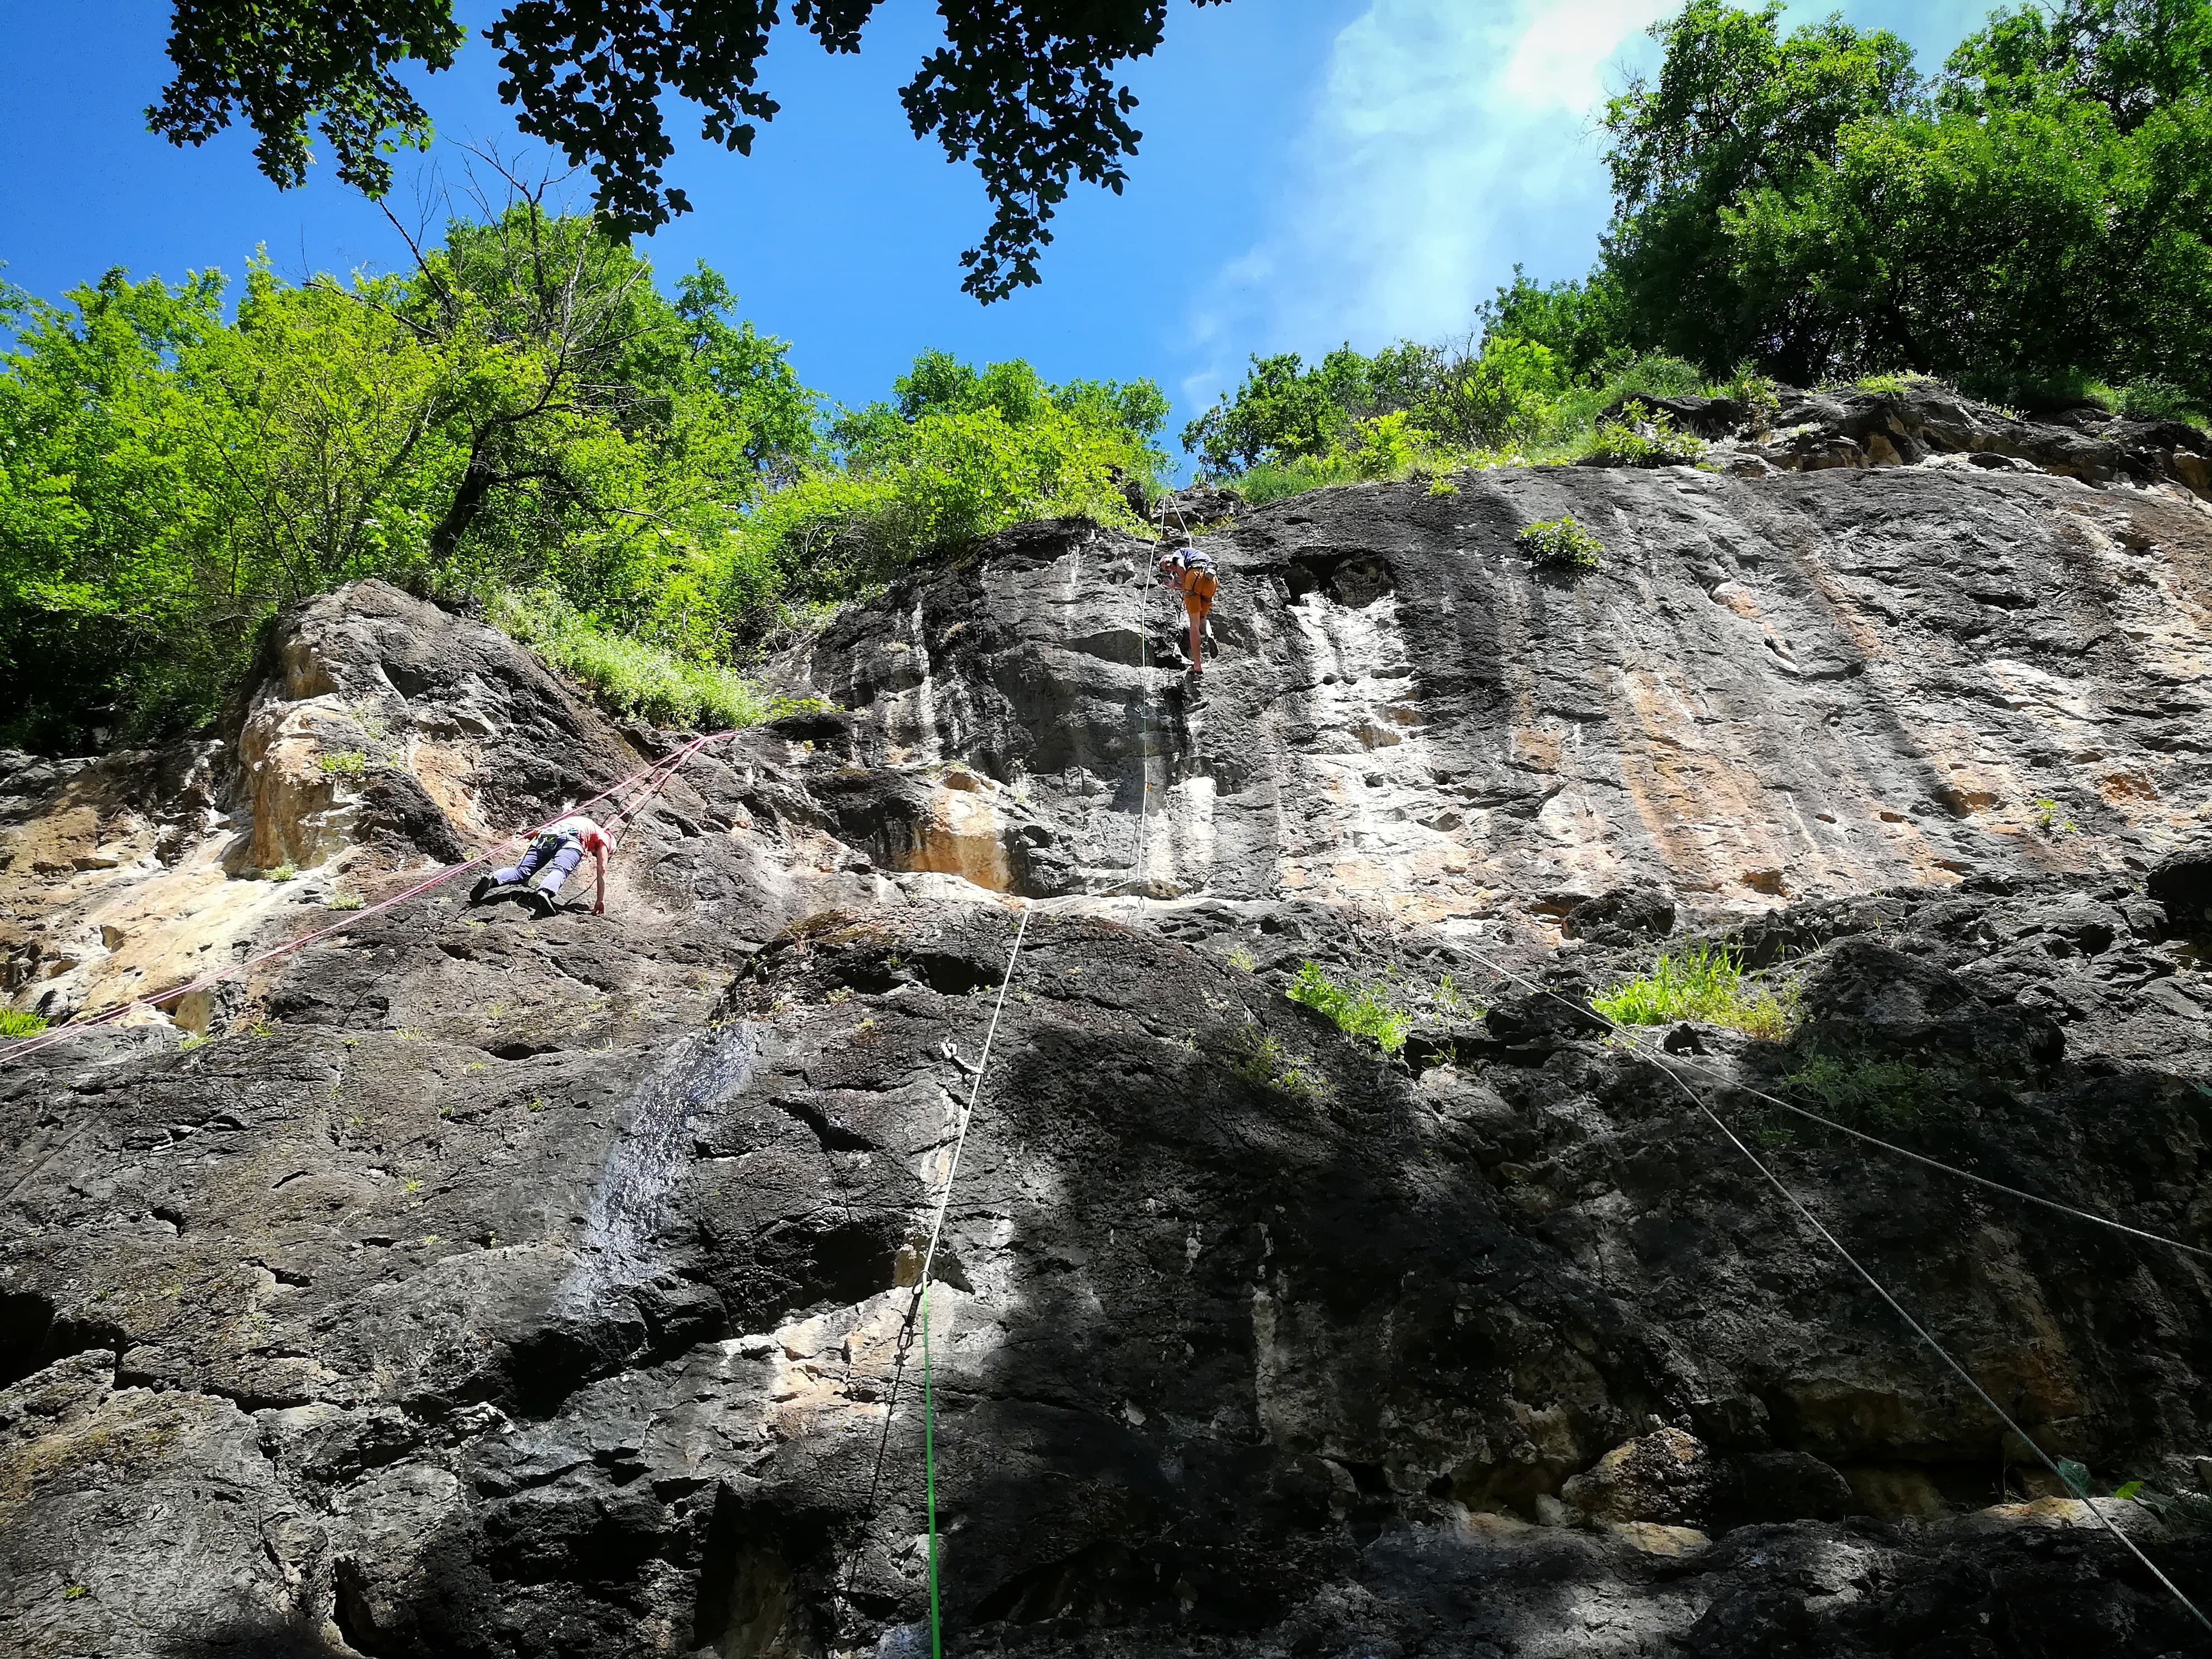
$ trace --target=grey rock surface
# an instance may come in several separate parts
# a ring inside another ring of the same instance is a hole
[[[0,758],[0,905],[15,1006],[87,1014],[336,921],[343,932],[184,1000],[0,1066],[0,1646],[35,1656],[899,1654],[927,1650],[917,1279],[971,1091],[976,1100],[927,1299],[945,1619],[962,1650],[1114,1655],[2071,1654],[2206,1652],[2198,1628],[1785,1206],[1697,1103],[1731,1126],[2051,1452],[2160,1498],[2102,1504],[2193,1595],[2212,1596],[2198,1470],[2211,1469],[2212,1285],[2197,1257],[2030,1206],[1853,1139],[1851,1127],[1996,1181],[2211,1249],[2212,941],[2190,895],[2208,806],[2204,707],[2212,516],[2165,492],[1917,466],[1763,477],[1543,470],[1328,492],[1241,515],[1208,538],[1226,577],[1202,703],[1162,663],[1175,629],[1139,543],[1076,525],[1031,526],[843,616],[778,671],[829,704],[710,744],[625,830],[608,915],[463,904],[464,883],[379,910],[378,901],[645,766],[677,736],[613,723],[496,633],[368,583],[295,612],[222,745],[65,765]],[[1645,1049],[1615,1038],[1583,1001],[1686,938],[1729,945],[1794,1012],[1765,1037],[1692,1018]],[[1418,992],[1420,1028],[1394,1059],[1284,994],[1304,963]],[[1512,532],[1566,510],[1606,538],[1605,562],[1577,581],[1532,571]],[[976,1076],[1022,897],[1034,902],[986,1073]]]

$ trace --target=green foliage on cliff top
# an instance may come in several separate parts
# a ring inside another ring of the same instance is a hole
[[[1900,38],[1827,18],[1784,33],[1778,4],[1746,11],[1716,0],[1693,0],[1652,31],[1664,50],[1657,75],[1636,78],[1607,108],[1616,214],[1596,276],[1625,344],[1670,351],[1714,371],[1744,358],[1800,386],[1899,367],[1939,374],[1992,392],[2087,374],[2118,386],[2164,380],[2202,400],[2212,384],[2212,0],[2065,0],[2048,9],[2000,9],[1927,78]]]
[[[1154,479],[1164,402],[1151,382],[1046,384],[1020,362],[976,371],[930,353],[898,385],[899,402],[824,420],[775,342],[734,318],[727,285],[703,265],[664,293],[646,261],[592,224],[523,200],[488,224],[458,221],[406,275],[288,283],[257,258],[231,318],[219,273],[136,282],[117,270],[57,307],[0,285],[0,314],[16,345],[0,362],[0,681],[21,691],[0,716],[0,742],[73,750],[197,726],[237,682],[277,610],[349,580],[376,576],[431,597],[486,606],[620,707],[674,720],[732,719],[757,702],[733,675],[785,618],[884,581],[905,565],[1041,514],[1079,514],[1134,526],[1122,484]]]
[[[2141,418],[2198,418],[2212,403],[2212,0],[2065,0],[2048,9],[1999,10],[1928,77],[1900,37],[1829,17],[1784,32],[1778,3],[1748,10],[1716,0],[1692,0],[1651,31],[1663,49],[1656,74],[1634,77],[1604,112],[1615,209],[1595,268],[1583,279],[1540,284],[1519,271],[1480,311],[1474,336],[1446,346],[1400,343],[1367,357],[1346,345],[1310,368],[1295,354],[1254,358],[1244,382],[1184,430],[1183,445],[1213,474],[1250,477],[1255,499],[1356,477],[1361,422],[1405,411],[1419,468],[1565,459],[1584,452],[1602,415],[1628,398],[1753,392],[1771,379],[1807,387],[1908,374],[1940,375],[1977,396],[2034,410],[2094,402]]]

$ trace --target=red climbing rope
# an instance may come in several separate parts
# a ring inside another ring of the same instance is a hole
[[[641,792],[617,817],[630,817],[662,788],[684,762],[708,744],[736,734],[732,729],[696,738],[585,801],[565,808],[541,824],[497,842],[485,853],[463,863],[446,866],[429,878],[328,926],[298,937],[167,991],[121,1004],[86,1019],[73,1021],[0,1050],[0,1065],[5,1065],[57,1044],[73,1035],[115,1023],[137,1010],[156,1008],[352,927],[366,919],[395,907],[489,861],[510,842],[534,838],[563,819],[638,784]]]

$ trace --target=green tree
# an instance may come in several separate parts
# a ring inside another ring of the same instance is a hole
[[[1164,39],[1167,0],[939,1],[946,38],[900,94],[915,135],[936,137],[951,160],[975,163],[994,213],[982,241],[962,256],[965,289],[988,301],[1033,283],[1051,220],[1073,178],[1120,192],[1141,135],[1130,121],[1138,100],[1116,76],[1127,59],[1149,56]],[[780,105],[759,85],[759,66],[781,19],[775,0],[709,0],[680,6],[655,0],[510,0],[486,31],[504,72],[500,95],[520,108],[519,125],[594,173],[599,222],[619,236],[653,229],[690,209],[684,191],[665,183],[662,168],[674,149],[663,117],[670,93],[702,107],[702,137],[743,155]],[[392,152],[428,143],[430,118],[399,74],[412,64],[434,73],[450,67],[465,39],[450,0],[174,0],[168,49],[176,74],[148,114],[152,129],[178,143],[202,143],[242,116],[256,132],[260,169],[283,188],[304,181],[313,124],[330,143],[340,179],[378,197],[390,188]],[[856,53],[878,0],[793,0],[791,16],[831,53]]]
[[[1011,427],[1027,427],[1056,410],[1102,434],[1116,434],[1130,447],[1132,465],[1144,482],[1153,483],[1168,463],[1158,441],[1170,407],[1156,382],[1077,380],[1057,385],[1048,383],[1024,359],[993,364],[980,371],[945,352],[932,349],[920,353],[908,370],[894,380],[892,400],[842,413],[830,428],[832,443],[857,457],[884,443],[900,441],[913,425],[928,416],[995,410]]]
[[[1776,5],[1755,12],[1694,0],[1656,32],[1667,48],[1656,82],[1636,84],[1609,106],[1617,215],[1589,293],[1609,293],[1627,343],[1677,352],[1714,375],[1742,361],[1797,383],[1907,368],[1949,375],[2026,402],[2079,398],[2091,381],[2159,382],[2200,398],[2212,394],[2212,0],[2070,0],[2054,10],[2001,11],[1954,52],[1941,79],[1923,87],[1895,38],[1827,21],[1780,35]],[[1543,296],[1516,286],[1510,302],[1529,311]]]
[[[1236,472],[1262,463],[1327,455],[1345,445],[1354,421],[1390,410],[1377,402],[1376,363],[1346,344],[1309,369],[1297,352],[1254,357],[1241,386],[1184,428],[1182,447],[1217,472]],[[1411,359],[1401,352],[1386,371],[1388,385],[1403,397]]]
[[[2201,0],[2065,0],[2053,8],[2029,6],[1993,13],[1986,27],[1964,40],[1948,58],[1937,97],[1944,110],[1978,117],[2033,107],[2052,98],[2101,103],[2121,131],[2133,131],[2158,110],[2201,97],[2212,74],[2212,8]]]
[[[1486,338],[1479,355],[1450,365],[1425,397],[1419,410],[1425,429],[1463,446],[1493,445],[1530,439],[1543,428],[1568,379],[1556,354],[1546,344],[1516,337],[1493,334]]]
[[[1604,281],[1618,291],[1632,346],[1674,353],[1717,373],[1747,356],[1791,379],[1812,380],[1823,365],[1823,317],[1771,292],[1748,295],[1738,276],[1724,212],[1756,190],[1791,197],[1836,157],[1846,126],[1913,109],[1922,90],[1908,45],[1888,31],[1860,32],[1833,17],[1781,34],[1781,0],[1748,12],[1715,0],[1694,0],[1651,31],[1665,49],[1656,79],[1637,76],[1606,110],[1616,214],[1604,246]]]
[[[1593,377],[1607,359],[1620,355],[1627,346],[1620,295],[1601,269],[1586,279],[1539,284],[1516,264],[1512,283],[1498,288],[1492,299],[1477,308],[1479,331],[1485,336],[1518,338],[1541,345],[1552,353],[1562,374],[1572,381]]]
[[[1154,483],[1165,459],[1156,445],[1167,401],[1152,381],[1073,380],[1054,386],[1020,359],[978,369],[940,351],[926,351],[894,382],[893,398],[841,413],[827,431],[834,461],[824,459],[761,501],[685,586],[696,614],[714,618],[722,654],[742,659],[779,618],[794,610],[840,601],[890,579],[915,562],[965,549],[982,538],[1029,519],[1077,515],[1133,530],[1139,524],[1125,495],[1132,482]]]
[[[729,319],[727,289],[702,269],[668,299],[653,288],[649,266],[591,225],[519,204],[490,225],[459,224],[405,276],[286,284],[258,260],[250,269],[234,324],[221,319],[222,278],[204,273],[173,289],[113,273],[59,307],[8,295],[17,346],[0,368],[0,669],[31,691],[4,736],[76,747],[108,732],[149,733],[204,718],[250,654],[260,626],[280,606],[352,577],[375,574],[432,592],[486,593],[506,586],[550,587],[590,615],[681,642],[703,625],[664,602],[734,533],[741,512],[811,453],[811,401],[773,343]]]
[[[1297,353],[1253,358],[1244,382],[1184,428],[1182,443],[1213,472],[1234,475],[1261,465],[1344,457],[1361,477],[1391,477],[1410,465],[1419,450],[1440,443],[1465,447],[1520,441],[1539,430],[1567,378],[1555,352],[1540,342],[1493,333],[1478,348],[1400,342],[1370,357],[1346,344],[1309,369]]]

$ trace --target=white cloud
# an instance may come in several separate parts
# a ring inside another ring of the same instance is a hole
[[[1608,201],[1594,122],[1620,73],[1616,61],[1672,3],[1658,0],[1376,0],[1336,38],[1310,128],[1267,235],[1223,269],[1202,294],[1192,319],[1198,370],[1184,383],[1185,396],[1200,404],[1237,374],[1247,349],[1323,349],[1347,338],[1369,349],[1399,336],[1432,339],[1467,329],[1474,307],[1522,260],[1544,275],[1577,273],[1590,262]]]

